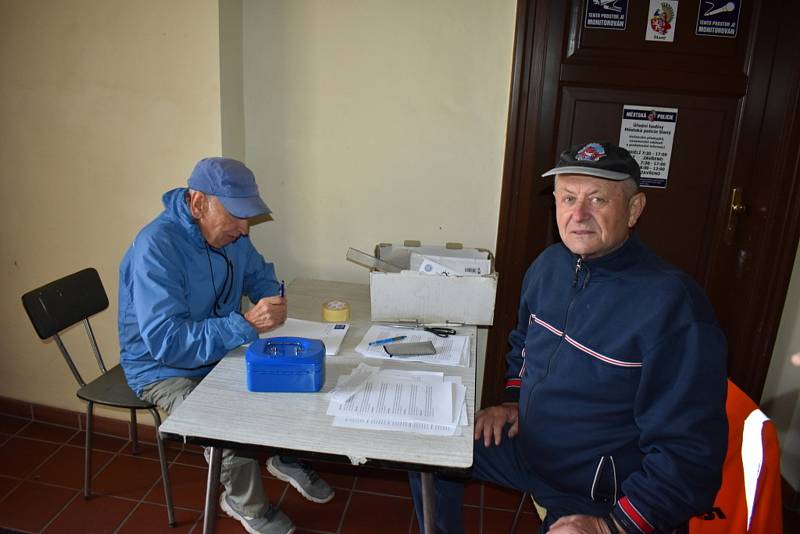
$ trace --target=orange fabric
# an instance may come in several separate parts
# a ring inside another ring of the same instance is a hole
[[[722,484],[715,501],[713,510],[704,516],[691,518],[688,531],[692,534],[720,534],[739,533],[776,534],[782,532],[781,484],[779,447],[776,430],[772,421],[766,420],[761,427],[761,438],[763,450],[763,459],[758,479],[749,531],[747,528],[748,512],[745,494],[744,475],[741,452],[745,419],[754,411],[760,408],[743,392],[729,380],[726,408],[729,425],[728,449],[723,468]]]

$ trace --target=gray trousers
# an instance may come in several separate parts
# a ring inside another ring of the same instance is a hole
[[[223,449],[220,481],[225,488],[230,504],[240,513],[250,518],[261,517],[266,513],[268,501],[263,489],[260,466],[256,460],[237,456],[233,450]],[[166,379],[148,386],[142,393],[141,399],[156,405],[168,414],[172,413],[199,383],[199,378],[176,377]],[[210,456],[209,449],[205,448],[205,458],[208,463]]]

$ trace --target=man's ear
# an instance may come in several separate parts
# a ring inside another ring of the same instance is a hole
[[[196,191],[191,191],[189,194],[188,201],[190,212],[193,218],[200,219],[207,209],[207,198],[204,193]]]
[[[644,192],[637,192],[628,200],[629,208],[628,227],[633,228],[636,224],[639,218],[643,212],[646,204],[646,197]]]

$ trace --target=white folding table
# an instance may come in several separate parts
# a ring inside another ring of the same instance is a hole
[[[337,356],[326,356],[324,386],[319,393],[255,393],[247,390],[244,351],[241,347],[227,354],[159,428],[163,436],[211,448],[205,507],[204,532],[213,532],[216,513],[216,489],[219,483],[222,448],[250,450],[266,448],[272,451],[302,456],[304,452],[318,458],[345,459],[359,463],[363,461],[384,467],[421,471],[426,532],[436,532],[433,523],[435,501],[432,486],[433,473],[438,471],[465,472],[473,463],[473,436],[475,405],[476,327],[470,326],[456,328],[459,334],[470,336],[470,364],[468,368],[366,358],[354,350],[370,326],[369,285],[304,279],[298,279],[288,286],[286,293],[290,317],[321,322],[322,303],[332,299],[345,300],[351,307],[350,328]],[[469,423],[460,436],[444,437],[402,432],[333,427],[333,417],[326,414],[329,402],[325,395],[336,385],[339,376],[349,374],[360,362],[389,368],[444,371],[446,375],[458,375],[466,388],[466,400]]]

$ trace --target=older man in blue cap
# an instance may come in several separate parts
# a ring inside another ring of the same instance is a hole
[[[228,351],[257,339],[259,334],[283,323],[287,315],[287,303],[282,296],[272,263],[267,263],[248,238],[250,219],[270,214],[270,210],[261,198],[252,172],[241,162],[227,158],[207,158],[198,162],[188,180],[188,188],[172,189],[163,195],[164,211],[139,232],[121,262],[120,269],[118,324],[122,366],[131,387],[142,399],[156,404],[168,413],[175,409]],[[237,456],[234,451],[224,450],[221,479],[225,489],[220,500],[221,508],[229,515],[239,520],[249,533],[287,534],[294,531],[294,526],[287,516],[268,502],[264,492],[259,464],[255,460]],[[330,486],[305,465],[291,458],[274,456],[267,461],[267,468],[273,475],[292,484],[305,497],[315,502],[328,502],[334,497]],[[247,296],[254,306],[243,314],[240,308],[241,296]]]

